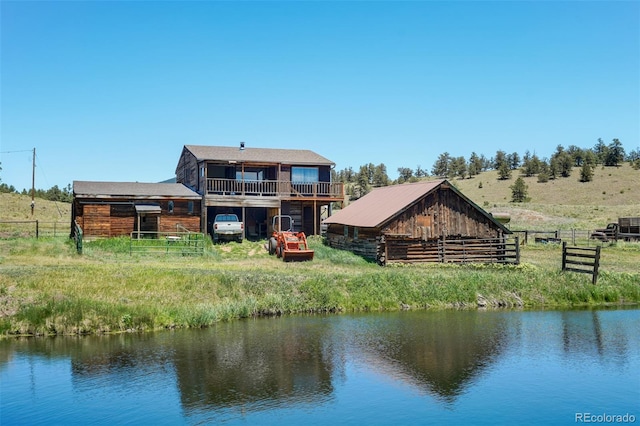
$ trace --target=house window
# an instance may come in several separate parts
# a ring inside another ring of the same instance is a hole
[[[188,204],[188,214],[193,214],[194,212],[194,203],[193,201],[189,201]]]
[[[344,237],[348,237],[348,226],[346,225],[344,225]]]
[[[358,227],[354,227],[353,230],[353,237],[354,239],[358,239]]]
[[[319,180],[319,171],[318,167],[292,167],[291,172],[291,182],[295,183],[318,182]]]
[[[173,201],[169,201],[168,204],[168,212],[171,214],[173,214],[174,210],[174,203]]]
[[[244,173],[244,180],[247,181],[263,181],[264,179],[264,170],[245,170]],[[243,175],[241,170],[237,170],[236,173],[236,180],[241,180],[243,179]]]

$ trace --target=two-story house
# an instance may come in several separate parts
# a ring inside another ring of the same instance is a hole
[[[265,238],[271,231],[272,218],[277,215],[288,215],[294,219],[294,230],[303,231],[309,235],[320,234],[321,219],[330,213],[331,202],[344,202],[344,188],[342,183],[331,182],[331,170],[336,164],[311,150],[258,148],[250,148],[241,143],[238,147],[185,145],[176,168],[176,181],[202,195],[202,228],[209,232],[216,213],[235,213],[244,222],[246,237]]]

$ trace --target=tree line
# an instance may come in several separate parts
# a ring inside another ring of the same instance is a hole
[[[593,169],[598,166],[617,167],[627,160],[635,170],[640,170],[640,148],[627,153],[619,139],[614,139],[608,145],[600,138],[592,148],[582,148],[572,145],[565,149],[561,144],[557,146],[555,152],[548,157],[541,157],[527,150],[522,156],[516,152],[508,153],[499,149],[492,158],[488,158],[483,154],[472,152],[468,160],[463,156],[452,156],[447,152],[440,154],[432,165],[430,174],[419,165],[414,169],[407,167],[398,167],[398,179],[392,180],[388,176],[386,167],[383,163],[376,165],[371,163],[361,166],[357,172],[351,167],[332,172],[332,180],[345,183],[346,194],[352,200],[358,199],[376,187],[409,182],[416,182],[427,177],[468,179],[485,171],[494,170],[498,171],[498,179],[504,180],[511,179],[514,171],[519,170],[521,175],[526,177],[537,176],[537,180],[542,183],[559,178],[570,177],[575,167],[580,167],[580,182],[588,182],[593,180]],[[515,189],[514,201],[524,201],[527,197],[523,179]]]
[[[434,162],[430,173],[419,165],[414,169],[407,167],[398,167],[398,178],[394,180],[389,178],[386,166],[382,163],[377,165],[370,163],[360,166],[357,172],[351,167],[337,171],[332,169],[332,181],[345,183],[345,194],[352,200],[358,199],[377,187],[413,182],[430,177],[463,179],[472,177],[489,170],[497,170],[499,179],[504,180],[511,179],[514,171],[519,169],[521,175],[526,177],[537,176],[539,182],[545,182],[562,177],[570,177],[574,167],[580,167],[580,182],[590,182],[593,178],[593,168],[600,165],[610,167],[618,166],[627,160],[635,170],[640,170],[640,148],[627,153],[619,139],[614,139],[607,145],[600,137],[592,148],[582,148],[572,145],[565,149],[562,145],[558,145],[550,157],[540,158],[535,152],[525,151],[522,157],[516,152],[508,153],[499,149],[492,158],[488,158],[475,152],[471,153],[468,160],[463,156],[453,157],[447,152],[441,153]],[[73,198],[71,185],[61,188],[56,185],[46,190],[42,189],[35,189],[35,197],[52,201],[71,202]],[[0,178],[0,193],[18,193],[17,189],[11,185],[3,184]],[[524,181],[516,183],[519,195],[513,200],[525,201],[526,191],[522,196]],[[31,195],[30,191],[23,189],[21,195]]]

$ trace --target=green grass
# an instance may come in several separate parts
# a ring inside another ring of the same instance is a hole
[[[384,310],[495,307],[549,308],[631,303],[640,303],[640,275],[637,271],[637,260],[640,256],[640,244],[621,244],[603,248],[602,272],[597,285],[592,285],[588,274],[560,273],[560,246],[531,244],[523,249],[521,266],[481,265],[399,265],[382,268],[351,253],[332,249],[322,244],[321,239],[312,236],[310,243],[317,254],[312,262],[287,263],[267,254],[262,242],[250,242],[209,245],[202,256],[190,256],[129,254],[128,239],[122,238],[87,242],[83,255],[76,254],[72,242],[66,239],[0,239],[0,335],[17,335],[78,334],[152,330],[179,327],[204,327],[218,322],[254,316],[300,313],[378,311]]]
[[[520,266],[476,265],[399,265],[382,268],[348,252],[330,249],[317,237],[308,238],[316,256],[312,262],[287,263],[268,255],[261,241],[212,245],[208,241],[202,256],[131,253],[129,238],[102,239],[84,242],[82,255],[77,255],[72,241],[66,238],[18,238],[0,226],[0,335],[78,334],[152,330],[179,327],[204,327],[218,322],[254,316],[314,312],[348,312],[388,310],[497,307],[548,308],[640,303],[640,243],[605,244],[602,249],[601,272],[597,285],[592,285],[590,275],[560,272],[561,250],[559,245],[530,244],[523,247]],[[510,229],[553,230],[581,229],[586,232],[623,216],[640,216],[640,172],[625,165],[618,168],[597,169],[593,183],[580,184],[575,169],[572,177],[543,184],[526,177],[531,203],[509,204],[511,181],[498,181],[495,172],[486,172],[471,179],[453,180],[463,193],[487,211],[511,213]],[[13,194],[0,194],[0,221],[30,219],[30,197]],[[70,204],[37,200],[33,220],[70,222]],[[595,244],[583,239],[580,244]]]

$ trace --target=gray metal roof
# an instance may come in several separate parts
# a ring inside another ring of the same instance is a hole
[[[184,145],[185,149],[189,150],[199,161],[210,160],[245,162],[279,163],[291,165],[325,165],[334,166],[335,164],[326,158],[310,150],[292,149],[256,148],[246,147],[240,150],[240,147],[216,146]]]
[[[160,214],[161,212],[161,207],[156,205],[135,205],[135,208],[136,212],[143,214],[153,214],[155,213]]]
[[[73,192],[75,196],[96,198],[103,197],[173,197],[197,199],[201,199],[200,195],[182,184],[174,183],[152,183],[130,182],[109,182],[87,181],[73,181]]]
[[[504,232],[510,234],[510,230],[503,225],[450,184],[445,179],[441,180],[404,184],[377,188],[331,216],[323,221],[323,223],[331,223],[362,227],[379,227],[430,192],[434,190],[444,183],[448,184],[449,188],[465,200],[495,224]]]
[[[352,226],[365,227],[377,227],[420,198],[441,184],[444,180],[395,185],[377,188],[347,206],[343,209],[336,212],[331,216],[324,220],[324,223],[334,223]]]

